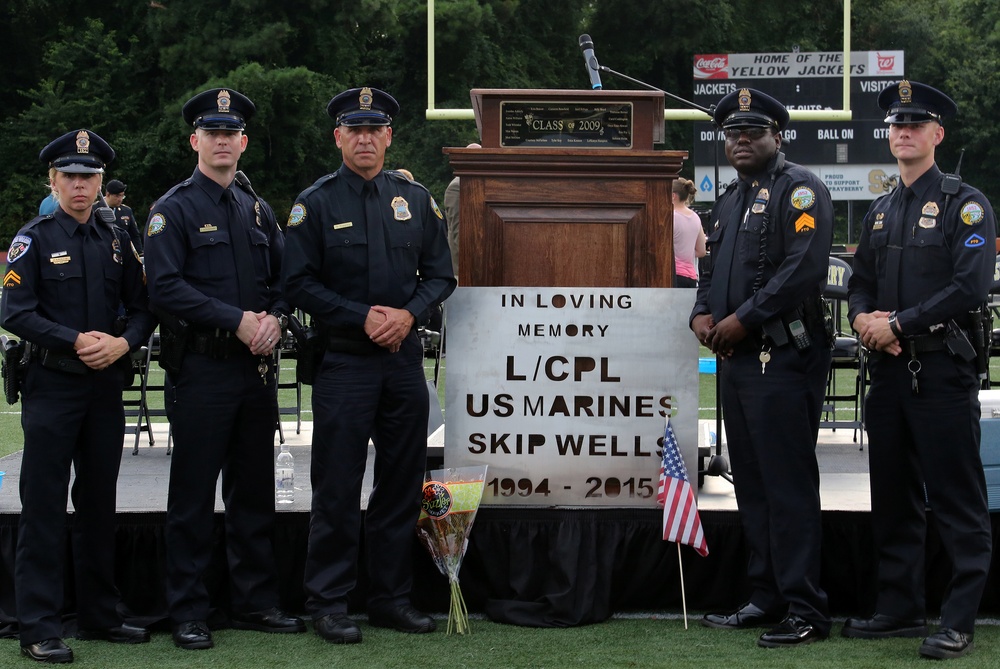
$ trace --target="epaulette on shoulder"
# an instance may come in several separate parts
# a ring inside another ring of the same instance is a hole
[[[50,220],[54,220],[54,214],[50,213],[49,214],[39,215],[31,220],[20,229],[23,231],[27,231],[32,229],[41,223]]]
[[[159,198],[155,201],[154,205],[158,204],[166,200],[179,190],[190,186],[194,182],[190,177],[172,187]]]
[[[339,173],[335,171],[335,172],[322,176],[300,194],[296,201],[300,200],[314,191],[322,187],[329,182],[330,182],[337,178]]]
[[[385,170],[384,172],[390,179],[407,184],[411,186],[415,186],[430,194],[429,189],[421,183],[410,179],[400,172],[393,170]]]

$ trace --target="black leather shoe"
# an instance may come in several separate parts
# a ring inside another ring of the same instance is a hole
[[[701,620],[701,624],[708,627],[723,629],[740,629],[771,625],[781,621],[781,617],[775,614],[771,614],[761,609],[752,603],[748,602],[733,612],[723,613],[708,613]]]
[[[875,614],[872,618],[862,619],[850,618],[846,620],[841,633],[843,637],[860,639],[903,638],[917,638],[927,636],[928,630],[925,621],[917,620],[904,620],[881,614]]]
[[[57,638],[45,640],[21,647],[21,653],[35,661],[53,663],[73,663],[73,652],[61,639]]]
[[[328,642],[340,644],[347,644],[360,643],[362,639],[361,631],[357,624],[345,614],[341,613],[324,615],[315,621],[314,626],[316,633]]]
[[[796,615],[789,615],[775,628],[762,634],[758,641],[759,646],[772,648],[777,647],[785,647],[806,644],[825,639],[828,635],[811,623]]]
[[[207,625],[204,621],[187,621],[174,627],[172,637],[175,645],[182,649],[191,650],[208,649],[213,647],[214,643],[210,632]]]
[[[306,631],[305,622],[300,618],[292,616],[275,607],[264,610],[242,614],[234,614],[232,618],[232,626],[237,629],[276,633],[301,633]]]
[[[146,643],[150,641],[150,634],[147,629],[126,624],[115,627],[103,629],[82,629],[78,630],[76,638],[83,640],[101,640],[114,643],[133,644]]]
[[[401,632],[418,634],[434,632],[436,628],[435,621],[429,616],[417,610],[409,604],[404,604],[399,606],[373,610],[369,614],[369,621],[373,626],[391,628]]]
[[[942,628],[925,639],[919,649],[919,655],[926,657],[940,659],[949,659],[963,656],[973,649],[972,634],[965,634],[950,628]]]

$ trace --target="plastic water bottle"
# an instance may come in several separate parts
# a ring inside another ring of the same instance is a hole
[[[281,449],[275,461],[275,495],[277,504],[291,504],[294,500],[294,480],[295,476],[294,467],[294,459],[286,444],[282,444]]]

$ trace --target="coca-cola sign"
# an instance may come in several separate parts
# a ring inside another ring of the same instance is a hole
[[[728,74],[729,58],[728,54],[713,54],[709,55],[696,55],[694,63],[694,79],[723,79],[728,78]]]

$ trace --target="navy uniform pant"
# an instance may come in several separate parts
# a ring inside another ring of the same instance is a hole
[[[941,610],[941,625],[971,634],[990,567],[992,542],[985,480],[980,453],[980,404],[978,398],[979,383],[971,363],[957,363],[944,351],[919,354],[918,394],[911,392],[912,374],[907,368],[911,357],[905,352],[898,357],[879,355],[870,362],[872,384],[866,399],[866,424],[869,437],[870,477],[874,536],[879,555],[877,613],[905,619],[925,618],[924,584],[926,516],[925,498],[936,519],[943,546],[952,563],[952,577],[946,589]]]
[[[216,486],[221,470],[232,609],[242,614],[278,606],[272,534],[275,515],[273,465],[277,407],[273,369],[270,359],[266,386],[257,368],[261,358],[247,352],[222,361],[189,352],[176,379],[172,379],[173,405],[171,410],[174,447],[171,459],[165,532],[167,559],[167,604],[173,623],[207,619],[209,612],[209,595],[203,579],[212,554]]]
[[[426,434],[428,414],[428,397],[422,362],[422,349],[415,333],[411,333],[396,354],[382,353],[365,356],[336,352],[326,352],[313,388],[314,425],[311,468],[312,508],[305,576],[308,609],[314,618],[347,611],[347,595],[356,587],[361,529],[360,499],[370,437],[375,444],[374,487],[368,502],[364,525],[370,582],[369,610],[407,603],[412,583],[412,550],[426,460]]]
[[[721,364],[722,400],[726,432],[738,507],[750,551],[748,571],[752,592],[750,601],[767,612],[798,615],[827,633],[831,625],[826,594],[820,586],[822,529],[818,467],[815,452],[820,415],[831,357],[829,349],[815,343],[802,353],[789,346],[771,349],[771,359],[762,375],[758,352],[746,345]]]
[[[22,422],[24,446],[20,477],[21,510],[15,568],[16,600],[21,646],[63,636],[61,613],[64,605],[67,501],[71,463],[76,475],[72,490],[73,510],[72,550],[78,627],[92,630],[117,626],[123,621],[115,608],[120,600],[114,581],[116,487],[123,447],[124,423],[121,368],[116,365],[103,371],[77,375],[46,369],[36,362],[29,365],[22,396]]]

